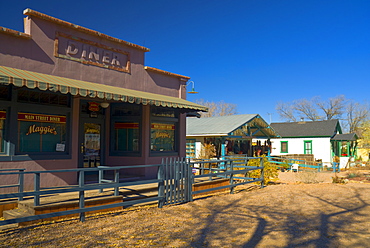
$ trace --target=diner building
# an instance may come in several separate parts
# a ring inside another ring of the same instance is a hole
[[[163,157],[186,157],[186,112],[207,111],[205,107],[186,101],[186,88],[189,77],[150,67],[145,65],[145,53],[150,52],[148,48],[106,35],[102,33],[67,22],[30,9],[25,9],[24,33],[0,26],[0,169],[21,168],[34,171],[94,167],[101,165],[115,166],[151,164],[160,163]],[[49,174],[42,179],[43,186],[76,184],[78,178],[67,174]],[[135,174],[148,178],[157,175],[154,169],[137,168]],[[33,182],[25,181],[26,187]]]

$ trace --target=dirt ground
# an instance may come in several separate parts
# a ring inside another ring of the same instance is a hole
[[[370,183],[350,181],[346,184],[331,184],[332,173],[316,175],[301,175],[297,173],[286,172],[280,174],[280,181],[261,189],[255,186],[238,187],[235,194],[219,194],[215,196],[207,196],[186,204],[165,207],[160,209],[154,206],[131,208],[119,212],[90,216],[83,224],[73,219],[35,225],[23,228],[0,231],[0,247],[352,247],[370,247]],[[309,184],[301,183],[306,180],[317,182]]]

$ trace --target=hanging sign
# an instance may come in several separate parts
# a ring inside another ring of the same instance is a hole
[[[95,102],[88,102],[89,106],[88,105],[88,110],[94,112],[98,112],[100,108],[99,103]]]
[[[6,119],[6,112],[4,111],[0,111],[0,120]]]

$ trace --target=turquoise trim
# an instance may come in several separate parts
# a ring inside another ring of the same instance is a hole
[[[292,137],[288,136],[283,136],[285,137],[281,137],[285,139],[292,138],[330,138],[333,136],[290,136]]]

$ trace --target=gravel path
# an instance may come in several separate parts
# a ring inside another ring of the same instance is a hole
[[[237,188],[237,193],[232,195],[226,194],[203,198],[187,204],[166,207],[159,209],[154,206],[135,208],[113,213],[91,216],[82,224],[75,219],[41,224],[23,228],[9,230],[0,232],[0,247],[370,247],[370,184],[364,183],[335,184],[329,183],[305,184],[281,184],[267,186],[263,190],[253,186],[241,187]]]

